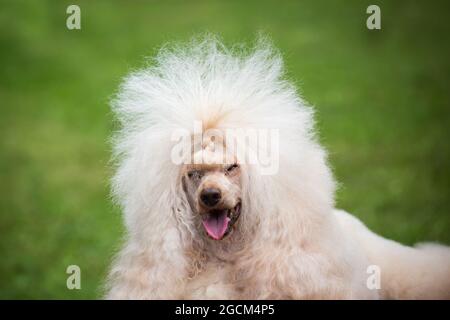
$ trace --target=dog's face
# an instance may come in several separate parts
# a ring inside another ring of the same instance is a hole
[[[182,173],[182,178],[183,188],[193,213],[201,219],[202,225],[207,235],[215,240],[221,240],[231,232],[241,213],[241,168],[237,163],[231,164],[193,164],[184,166]]]

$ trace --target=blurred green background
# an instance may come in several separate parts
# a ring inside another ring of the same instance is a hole
[[[154,54],[156,49],[168,40],[186,40],[196,33],[208,31],[219,33],[228,44],[253,40],[259,30],[268,34],[284,54],[289,77],[299,85],[305,98],[316,107],[320,139],[330,152],[330,162],[341,185],[337,195],[338,206],[352,212],[379,234],[408,244],[428,240],[450,244],[450,149],[449,145],[450,111],[450,30],[448,1],[238,1],[34,1],[0,0],[0,298],[99,298],[107,268],[123,234],[120,213],[110,202],[108,181],[111,175],[109,138],[114,126],[108,103],[123,76],[133,69],[143,65],[145,56]],[[382,31],[371,31],[366,28],[366,7],[373,2],[381,7]],[[81,290],[67,290],[65,268],[71,264],[80,265],[82,272]],[[70,31],[66,27],[66,8],[70,3],[81,6],[81,30]]]

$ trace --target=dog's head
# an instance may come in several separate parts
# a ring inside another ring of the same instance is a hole
[[[182,177],[183,188],[192,211],[196,218],[201,220],[202,227],[208,236],[215,240],[220,240],[231,233],[240,215],[242,203],[241,188],[241,167],[238,163],[224,164],[219,164],[192,164],[183,166]]]

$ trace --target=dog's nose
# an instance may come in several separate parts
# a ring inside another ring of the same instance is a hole
[[[200,198],[204,205],[211,207],[215,206],[219,201],[221,198],[221,193],[219,189],[215,188],[206,188],[201,192],[200,197]]]

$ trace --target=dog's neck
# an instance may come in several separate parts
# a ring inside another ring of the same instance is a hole
[[[246,250],[249,245],[249,242],[239,228],[236,228],[232,233],[222,240],[214,240],[205,235],[200,236],[199,241],[192,242],[192,248],[189,250],[198,253],[192,258],[201,258],[202,259],[201,263],[204,264],[210,262],[222,262],[233,263],[239,256],[241,252]]]

